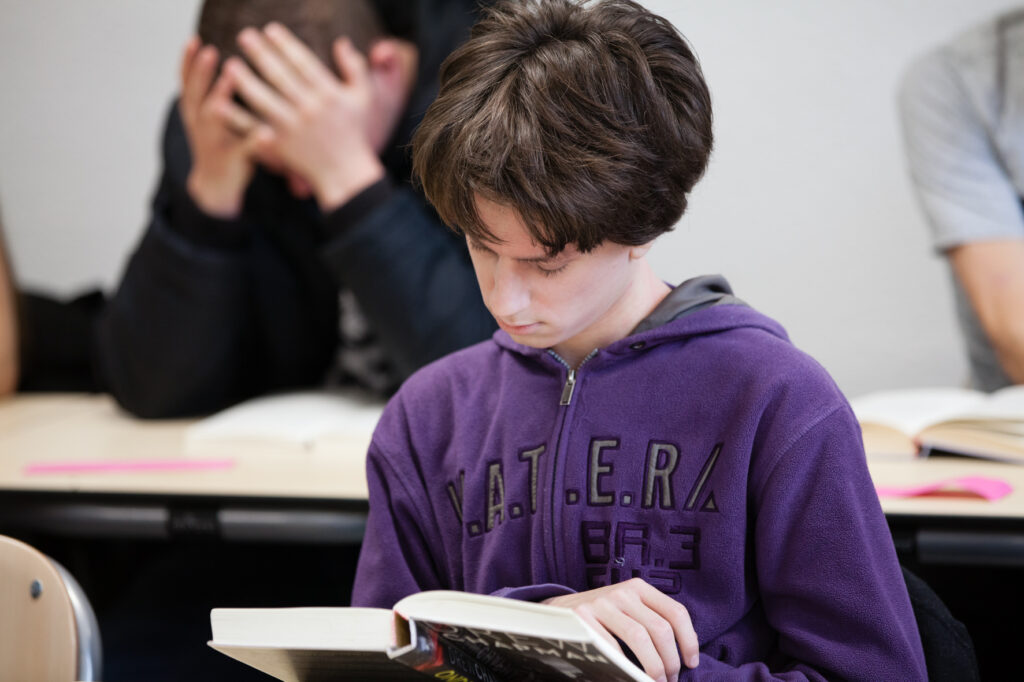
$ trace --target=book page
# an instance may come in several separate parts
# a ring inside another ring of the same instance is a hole
[[[457,591],[436,590],[413,594],[399,601],[394,608],[394,612],[406,619],[441,619],[454,624],[485,628],[498,628],[511,632],[522,632],[541,636],[580,640],[590,639],[592,631],[569,609],[504,598]]]
[[[289,451],[311,453],[321,450],[335,451],[342,448],[365,454],[384,405],[364,393],[353,391],[311,391],[263,396],[241,403],[193,424],[186,432],[184,442],[185,456],[245,456],[249,454],[272,454]]]
[[[954,424],[942,424],[924,430],[922,437],[922,446],[933,451],[1018,463],[1024,463],[1024,436],[987,430],[974,427],[965,427]]]
[[[406,682],[417,679],[430,679],[389,658],[383,652],[343,651],[316,649],[288,649],[230,646],[222,646],[211,642],[211,647],[226,655],[284,682]]]
[[[1024,386],[1009,386],[988,395],[986,399],[968,407],[960,412],[956,417],[956,421],[988,420],[997,421],[1003,421],[1021,424],[1024,428]],[[1021,429],[1012,429],[1018,433]]]
[[[474,682],[503,681],[539,682],[543,680],[600,680],[604,682],[652,682],[650,677],[620,654],[598,644],[599,639],[581,641],[529,634],[508,632],[500,628],[466,627],[445,619],[437,618],[409,621],[414,642],[427,644],[425,650],[418,652],[405,648],[390,651],[389,655],[416,670],[444,679],[462,679],[449,674],[457,673]]]
[[[253,646],[283,648],[364,650],[385,651],[392,641],[392,611],[383,609],[344,607],[297,607],[293,608],[216,608],[211,611],[211,627],[214,644],[226,646]]]
[[[858,420],[863,424],[875,423],[897,429],[910,436],[917,434],[930,424],[934,424],[975,409],[986,401],[986,394],[969,389],[946,387],[902,389],[874,392],[852,399],[850,403]]]
[[[209,646],[241,662],[286,682],[316,682],[330,680],[376,681],[407,680],[418,675],[388,657],[386,652],[392,641],[393,613],[386,609],[340,607],[301,607],[297,608],[224,608],[211,610],[211,626],[213,638]]]
[[[496,672],[495,679],[596,679],[613,681],[652,682],[647,675],[601,637],[570,609],[472,593],[439,590],[414,594],[399,601],[394,608],[395,614],[409,621],[414,641],[416,630],[434,633],[431,639],[444,650],[445,660],[457,669],[474,661]],[[399,660],[418,661],[415,651],[395,647],[388,654]],[[521,674],[511,677],[500,673],[514,670]],[[451,658],[468,657],[462,664]]]

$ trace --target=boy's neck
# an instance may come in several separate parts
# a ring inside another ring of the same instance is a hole
[[[605,347],[629,335],[632,330],[655,309],[660,302],[670,293],[671,288],[655,274],[649,263],[643,258],[637,264],[637,272],[629,287],[600,320],[582,333],[552,348],[570,367],[575,368],[594,350]]]

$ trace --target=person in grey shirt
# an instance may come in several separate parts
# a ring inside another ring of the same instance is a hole
[[[958,313],[970,359],[973,387],[988,391],[1024,382],[1024,216],[1021,199],[1024,194],[1024,9],[994,18],[965,32],[915,61],[905,74],[898,98],[910,175],[931,231],[934,247],[950,261],[956,293]]]

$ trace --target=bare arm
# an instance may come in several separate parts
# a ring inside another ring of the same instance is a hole
[[[952,248],[947,253],[955,275],[962,286],[1004,370],[1014,383],[1024,383],[1024,240],[999,240],[966,244]]]
[[[0,397],[14,392],[18,382],[19,366],[18,322],[14,279],[7,258],[2,232],[0,232]]]

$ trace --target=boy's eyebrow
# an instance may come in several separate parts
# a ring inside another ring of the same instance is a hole
[[[521,258],[516,258],[516,262],[529,263],[550,263],[560,258],[563,254],[563,252],[559,252],[558,254]],[[493,250],[488,247],[485,243],[469,238],[473,245],[478,249],[489,251],[493,253]]]
[[[528,263],[546,263],[554,261],[558,259],[561,254],[557,254],[552,256],[541,256],[526,258],[519,258],[515,259],[519,262]]]

